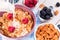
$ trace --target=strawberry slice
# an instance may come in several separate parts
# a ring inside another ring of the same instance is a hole
[[[10,12],[7,16],[8,21],[9,20],[13,19],[13,14],[11,13]]]
[[[15,28],[16,27],[10,26],[8,28],[9,33],[10,32],[14,32]]]
[[[27,24],[29,20],[27,19],[29,18],[23,18],[22,21],[22,23]]]

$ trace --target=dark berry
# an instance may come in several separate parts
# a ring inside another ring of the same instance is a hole
[[[43,10],[41,10],[40,13],[41,15],[45,16],[46,14],[47,13]]]
[[[51,9],[47,9],[46,12],[47,13],[51,12]]]
[[[49,6],[50,9],[53,9],[53,6]]]
[[[46,7],[44,7],[43,10],[45,11],[49,8]]]
[[[20,0],[14,0],[14,3],[16,3]]]
[[[51,16],[47,15],[46,14],[45,19],[50,19],[50,17]]]
[[[56,4],[56,7],[59,7],[60,5],[60,3],[58,1]]]
[[[51,13],[48,15],[51,17],[53,17],[53,14]]]
[[[46,18],[42,15],[39,16],[44,19]]]
[[[60,24],[57,25],[60,30]]]

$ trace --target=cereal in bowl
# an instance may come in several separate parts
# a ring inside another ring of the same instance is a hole
[[[39,26],[39,27],[36,32],[36,40],[59,40],[59,31],[56,29],[55,29],[53,24],[47,24],[43,25]]]
[[[8,37],[14,38],[24,36],[31,32],[33,27],[34,23],[33,17],[29,14],[30,13],[21,9],[15,9],[15,12],[13,16],[13,13],[4,13],[2,17],[0,17],[0,32],[4,35]],[[14,15],[15,15],[15,16],[14,17]]]

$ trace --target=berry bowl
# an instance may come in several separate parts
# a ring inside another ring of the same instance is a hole
[[[57,39],[55,40],[60,40],[60,38],[59,34],[60,30],[55,24],[51,23],[43,23],[39,25],[38,25],[35,30],[34,35],[35,40],[44,40],[44,39],[49,40],[52,39],[50,40]],[[53,30],[54,30],[54,31],[53,32]],[[55,35],[55,33],[56,33],[56,34]]]
[[[50,9],[51,8],[44,6],[46,7],[41,8],[43,9],[39,8],[38,13],[38,17],[42,23],[43,22],[44,22],[52,19],[55,15],[54,16],[54,11]]]

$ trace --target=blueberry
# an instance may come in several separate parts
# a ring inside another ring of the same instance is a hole
[[[49,8],[46,7],[44,7],[43,10],[45,11]]]
[[[60,5],[60,3],[58,1],[56,4],[56,7],[59,7]]]
[[[20,0],[14,0],[14,3],[16,3]]]
[[[53,6],[49,6],[50,9],[53,9]]]
[[[39,16],[44,19],[46,18],[42,15]]]
[[[47,15],[46,14],[45,19],[50,19],[50,17],[51,16]]]
[[[41,10],[40,13],[41,15],[45,16],[47,13],[43,10]]]
[[[46,12],[47,13],[51,12],[51,9],[47,9]]]
[[[59,28],[60,30],[60,25],[59,24],[57,25]]]
[[[53,14],[51,13],[48,15],[51,17],[53,17]]]

